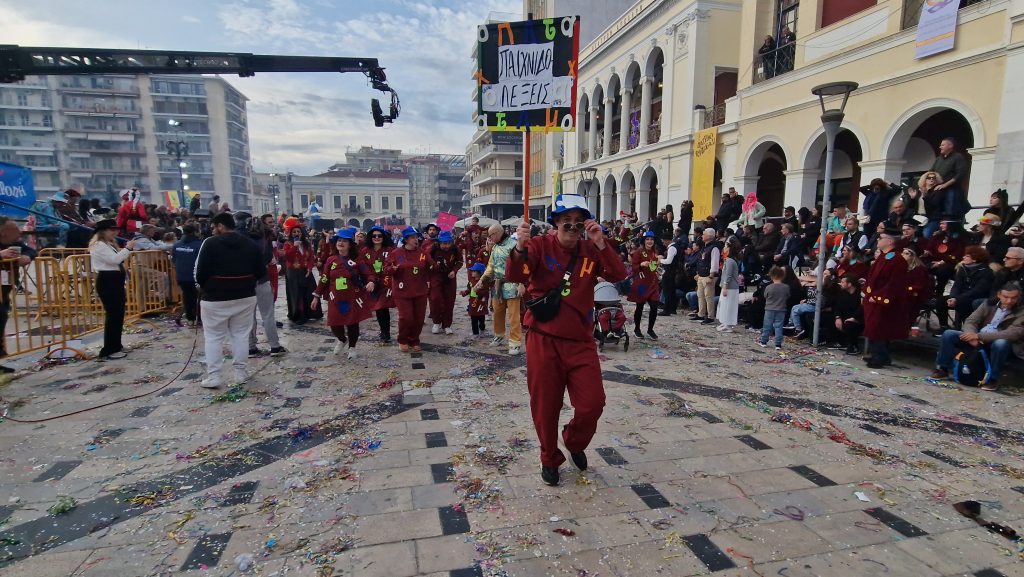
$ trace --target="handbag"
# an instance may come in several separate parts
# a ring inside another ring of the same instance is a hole
[[[577,244],[576,251],[571,258],[563,276],[561,283],[557,286],[547,291],[541,296],[526,300],[525,304],[533,314],[534,319],[540,322],[547,322],[553,320],[557,315],[560,309],[562,293],[568,286],[579,252],[579,245]]]

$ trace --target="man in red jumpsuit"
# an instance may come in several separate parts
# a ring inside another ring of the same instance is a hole
[[[429,279],[430,287],[430,308],[431,318],[433,322],[432,333],[437,334],[443,331],[447,335],[453,334],[452,326],[457,284],[456,276],[463,263],[460,251],[454,244],[454,240],[451,232],[445,231],[438,236],[437,240],[428,250],[433,263],[431,267]]]
[[[574,463],[581,471],[587,468],[586,449],[595,433],[605,402],[605,396],[596,346],[593,337],[594,309],[593,291],[599,277],[611,282],[622,281],[627,274],[622,261],[605,239],[600,224],[594,221],[584,198],[577,195],[559,195],[548,221],[556,227],[556,233],[530,238],[531,227],[527,216],[517,228],[517,245],[511,252],[506,272],[506,281],[527,284],[527,299],[535,298],[562,286],[559,310],[552,319],[542,322],[535,318],[533,311],[525,312],[527,372],[531,411],[541,450],[541,477],[548,485],[558,485],[559,479],[558,467],[566,460],[558,445],[558,420],[566,388],[575,411],[573,417],[562,429],[562,437]],[[564,279],[569,263],[574,260],[568,279]]]
[[[882,368],[892,363],[889,351],[890,341],[907,339],[909,331],[908,263],[897,251],[897,242],[901,233],[897,230],[887,229],[880,235],[877,246],[880,253],[872,265],[865,284],[863,305],[864,325],[864,336],[869,339],[869,355],[867,366],[874,369]]]
[[[420,338],[426,309],[428,294],[428,272],[433,262],[428,254],[420,246],[419,232],[410,225],[401,231],[403,242],[402,246],[390,251],[383,267],[384,271],[392,276],[393,294],[399,317],[398,328],[398,341],[402,352],[421,352]]]

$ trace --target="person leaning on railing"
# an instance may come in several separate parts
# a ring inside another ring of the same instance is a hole
[[[10,297],[13,287],[18,284],[21,267],[28,265],[37,253],[20,240],[21,231],[16,222],[6,217],[0,216],[0,259],[4,260],[0,269],[2,297],[0,301],[0,358],[7,356],[6,345],[6,325],[11,308]],[[4,374],[15,372],[12,368],[0,365],[0,373]]]
[[[92,270],[97,273],[96,280],[96,292],[103,305],[106,315],[104,326],[104,342],[96,360],[118,359],[126,357],[126,352],[121,340],[123,329],[127,296],[125,289],[126,273],[123,262],[127,260],[135,246],[135,240],[128,241],[125,248],[120,248],[116,241],[118,229],[117,221],[108,218],[97,223],[94,234],[89,244],[90,257]]]

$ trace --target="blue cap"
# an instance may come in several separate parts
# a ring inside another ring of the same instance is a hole
[[[485,272],[486,268],[485,264],[481,262],[476,262],[467,270],[478,272]]]
[[[336,242],[341,239],[350,241],[354,241],[355,237],[356,230],[353,226],[352,228],[345,228],[338,230],[332,238],[332,242]]]
[[[369,233],[376,232],[380,232],[386,235],[387,237],[388,233],[387,232],[382,226],[378,225],[374,225],[369,229]]]
[[[410,236],[415,236],[419,234],[419,233],[415,228],[411,226],[406,226],[401,232],[402,238],[404,239]]]
[[[585,219],[593,219],[593,216],[588,207],[586,200],[583,196],[571,194],[563,194],[556,197],[555,206],[548,218],[549,224],[554,224],[554,217],[562,213],[575,209],[580,210],[584,213]]]
[[[656,236],[653,230],[647,230],[643,236],[646,238],[655,238]]]
[[[449,242],[454,242],[453,236],[450,231],[444,231],[439,234],[437,241],[442,243]]]

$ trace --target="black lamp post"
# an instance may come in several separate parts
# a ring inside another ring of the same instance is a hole
[[[184,132],[180,130],[175,130],[175,140],[169,140],[165,143],[168,154],[174,156],[178,167],[179,179],[179,207],[186,206],[185,192],[189,189],[185,182],[189,175],[183,171],[189,165],[182,159],[188,156],[189,148],[187,141],[184,140],[182,136]],[[181,123],[173,119],[168,119],[168,125],[172,127],[179,127]]]
[[[824,299],[823,286],[825,264],[828,257],[827,226],[832,189],[832,177],[835,140],[839,132],[850,93],[859,88],[856,82],[841,81],[819,85],[813,88],[812,93],[818,97],[822,111],[821,117],[826,137],[826,157],[819,246],[816,276],[817,297],[815,305],[813,343],[816,347],[820,342],[820,325],[822,308]],[[842,96],[842,100],[838,109],[825,109],[825,97]]]

